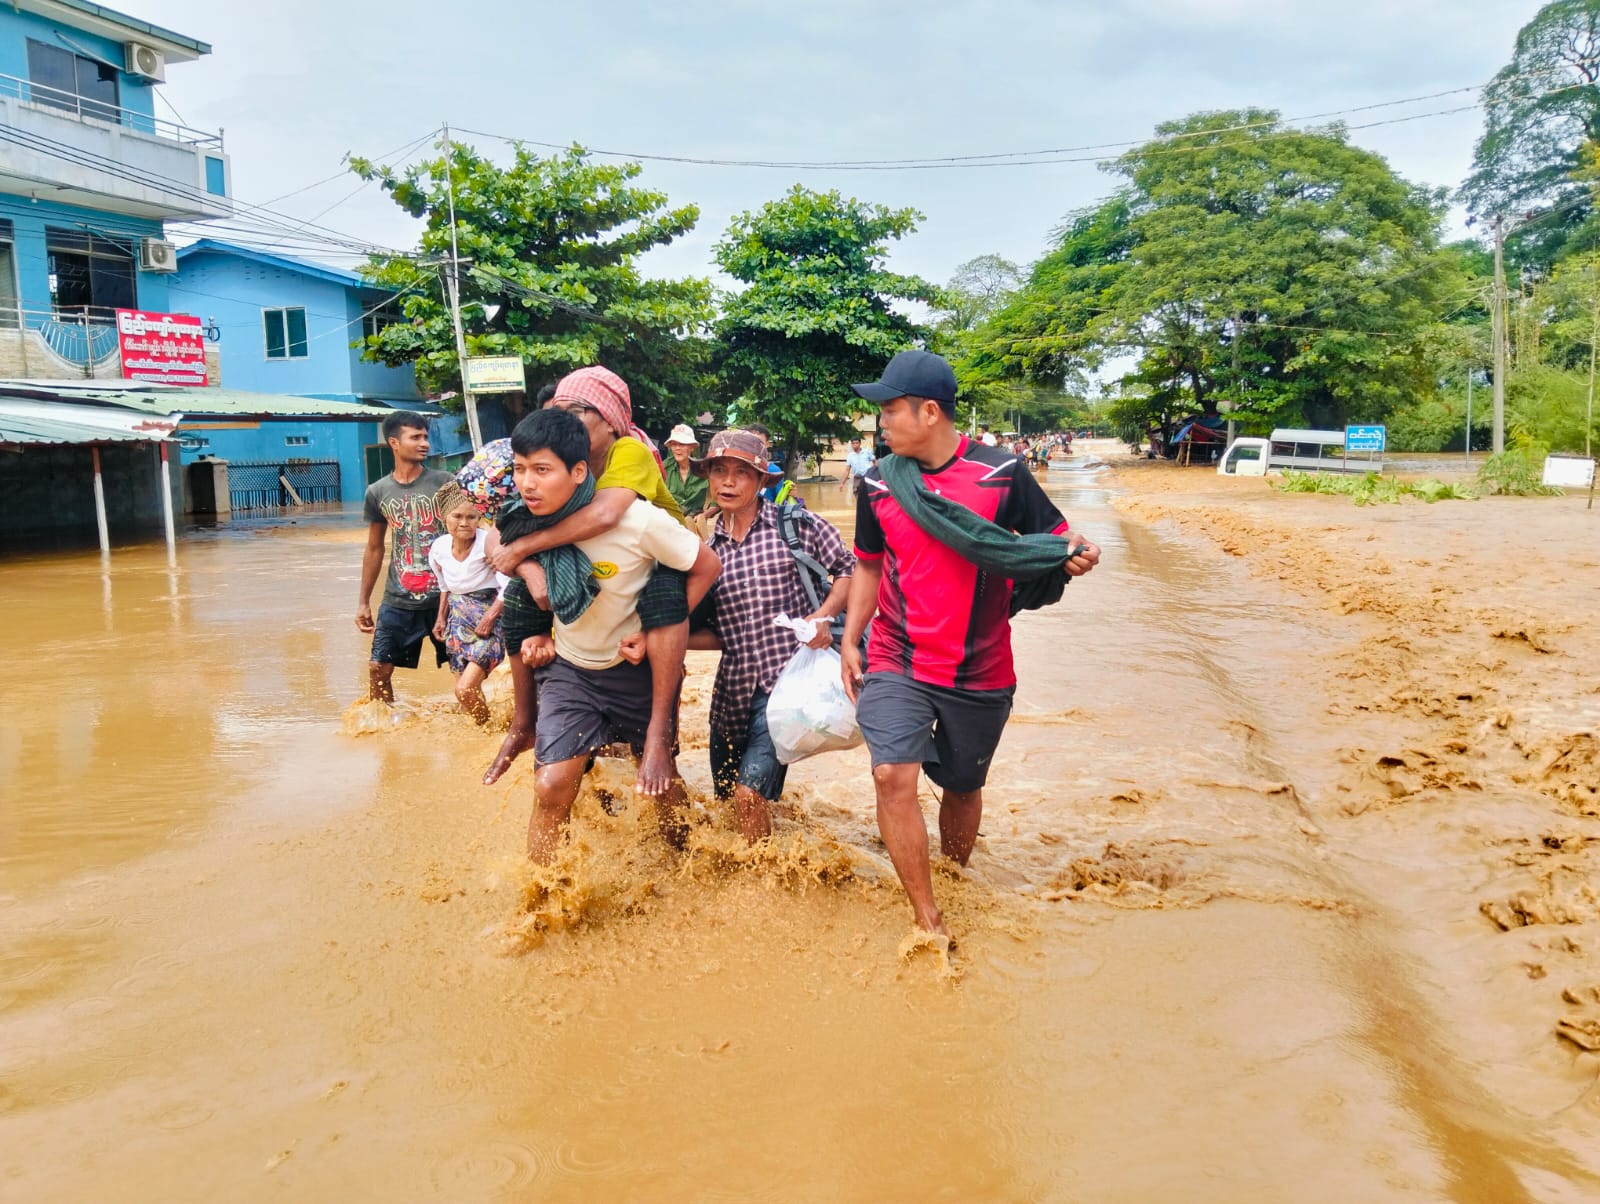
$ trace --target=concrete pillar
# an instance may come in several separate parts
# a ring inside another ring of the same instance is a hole
[[[175,527],[171,492],[172,484],[169,463],[169,442],[163,439],[159,444],[161,495],[165,534],[169,564],[176,564],[175,543]]]
[[[91,445],[93,472],[93,490],[100,548],[103,554],[109,554],[110,548],[108,526],[100,459],[99,445]]]

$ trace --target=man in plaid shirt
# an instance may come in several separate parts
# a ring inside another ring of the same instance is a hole
[[[711,758],[717,798],[732,798],[741,833],[752,843],[771,833],[770,801],[780,798],[786,774],[768,733],[765,710],[772,685],[797,650],[794,633],[772,623],[779,614],[809,617],[818,625],[810,646],[826,649],[832,641],[830,620],[844,610],[855,561],[836,528],[808,511],[797,514],[802,549],[828,571],[833,583],[819,607],[811,613],[799,566],[779,527],[777,507],[759,492],[782,474],[770,472],[767,440],[753,431],[729,430],[712,437],[705,459],[691,461],[692,472],[709,480],[709,499],[719,512],[709,542],[722,564],[722,573],[712,593],[714,611],[709,630],[691,634],[691,647],[722,650],[710,708]]]

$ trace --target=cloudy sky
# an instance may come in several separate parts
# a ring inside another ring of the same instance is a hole
[[[440,124],[545,142],[664,156],[815,161],[954,156],[1139,141],[1159,122],[1199,110],[1255,105],[1302,117],[1480,85],[1508,60],[1515,33],[1540,7],[1536,0],[823,0],[793,2],[568,3],[291,0],[249,5],[196,0],[115,0],[116,7],[213,44],[209,59],[172,66],[164,95],[191,126],[225,129],[237,197],[389,247],[411,247],[416,231],[378,188],[344,177],[283,197],[338,172],[345,152],[376,155],[418,140]],[[926,221],[894,251],[894,267],[944,281],[962,260],[991,251],[1025,263],[1039,256],[1061,216],[1106,194],[1110,180],[1080,151],[1081,162],[942,170],[854,171],[648,164],[642,181],[702,210],[698,230],[650,260],[656,274],[711,274],[710,251],[731,216],[777,196],[795,182],[923,212]],[[1352,141],[1380,152],[1409,180],[1453,187],[1466,173],[1481,117],[1470,111],[1351,130]],[[1472,105],[1475,91],[1347,116],[1352,126]],[[464,134],[493,154],[505,148]]]

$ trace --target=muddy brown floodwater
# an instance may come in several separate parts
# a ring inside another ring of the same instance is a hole
[[[876,834],[863,749],[797,766],[772,848],[747,856],[706,794],[705,713],[712,660],[696,653],[687,694],[684,766],[701,803],[688,855],[669,856],[629,795],[625,766],[602,761],[556,870],[536,878],[520,858],[533,770],[525,759],[494,789],[477,782],[498,738],[450,711],[444,674],[400,673],[396,723],[357,703],[367,647],[350,620],[362,536],[353,513],[190,534],[172,571],[158,549],[10,560],[0,581],[7,651],[0,728],[0,1198],[19,1201],[482,1200],[1566,1201],[1600,1199],[1600,684],[1600,517],[1574,498],[1372,507],[1129,461],[1106,471],[1053,469],[1047,486],[1107,557],[1057,608],[1019,621],[1020,701],[992,773],[985,825],[970,871],[936,879],[960,945],[954,963],[904,946],[910,918]]]

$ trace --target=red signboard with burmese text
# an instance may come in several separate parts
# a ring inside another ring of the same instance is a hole
[[[180,385],[205,386],[208,382],[205,354],[205,333],[201,320],[196,316],[120,309],[116,313],[123,378]]]

